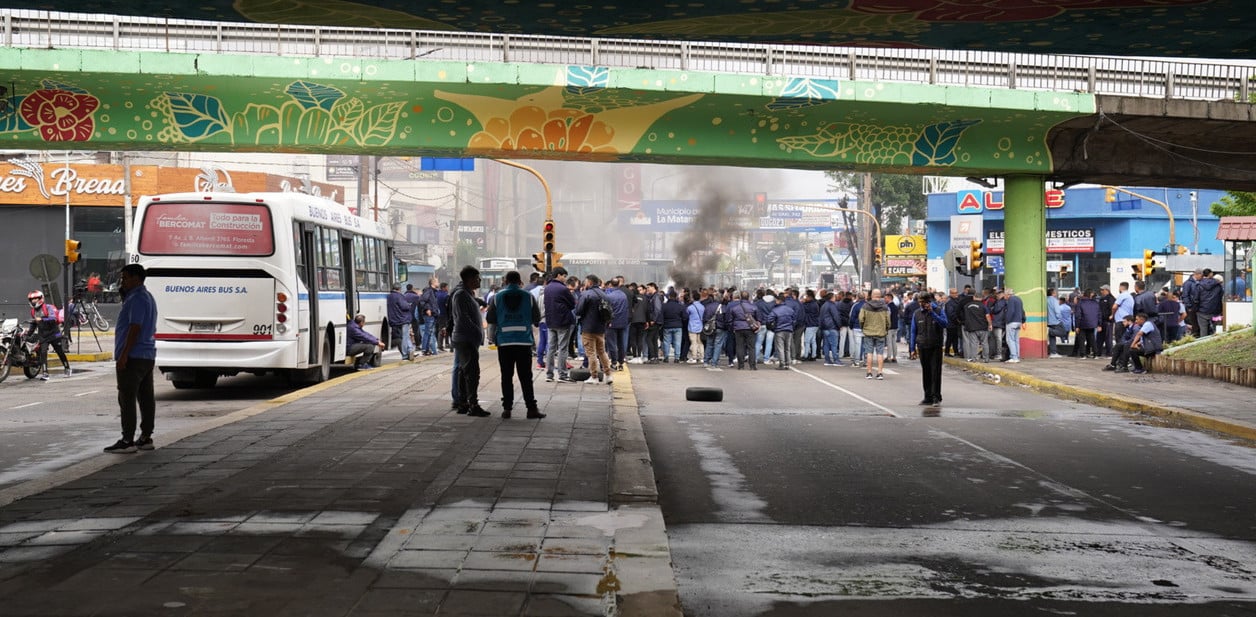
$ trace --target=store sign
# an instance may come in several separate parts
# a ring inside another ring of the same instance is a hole
[[[882,266],[882,272],[883,276],[926,276],[928,272],[927,261],[924,257],[918,259],[912,258],[886,259]]]
[[[1003,192],[972,190],[964,190],[956,193],[957,203],[957,212],[961,214],[977,214],[987,210],[1004,210]],[[1063,190],[1055,189],[1044,190],[1044,206],[1049,209],[1062,208],[1065,203],[1065,194]]]
[[[914,255],[925,256],[927,253],[927,249],[926,240],[924,236],[914,235],[889,235],[885,237],[885,245],[884,249],[887,256],[901,256]]]
[[[484,221],[463,221],[458,223],[456,230],[459,241],[466,241],[472,243],[478,248],[484,248],[486,244],[486,226]]]
[[[1068,229],[1048,230],[1045,237],[1046,253],[1094,253],[1095,247],[1094,228],[1079,228],[1077,229]],[[986,254],[1004,254],[1005,242],[1004,231],[989,231],[987,235],[985,246]]]

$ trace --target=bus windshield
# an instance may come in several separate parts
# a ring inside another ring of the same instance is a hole
[[[262,204],[208,202],[152,202],[145,212],[138,244],[139,253],[147,255],[231,256],[271,256],[274,251],[273,225],[269,208]]]

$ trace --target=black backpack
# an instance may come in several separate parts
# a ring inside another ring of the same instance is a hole
[[[614,316],[612,307],[603,291],[598,306],[598,314],[600,319],[609,326],[612,321]]]

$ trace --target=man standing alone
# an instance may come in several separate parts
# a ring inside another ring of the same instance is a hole
[[[124,300],[116,322],[115,339],[116,376],[123,437],[114,444],[105,448],[104,452],[125,453],[154,449],[152,436],[155,422],[155,403],[153,377],[155,361],[155,335],[157,312],[155,301],[144,285],[146,270],[139,264],[132,263],[123,267],[120,274],[120,287]],[[140,415],[140,437],[135,439],[137,402]]]
[[[483,323],[475,293],[481,283],[479,270],[469,265],[463,267],[460,273],[461,284],[450,297],[452,324],[451,343],[454,349],[459,375],[458,399],[454,400],[459,412],[478,417],[487,417],[491,415],[478,404],[478,388],[480,375],[479,358],[479,348],[484,341]]]
[[[1006,336],[1009,353],[1008,363],[1020,363],[1020,348],[1019,337],[1021,328],[1025,318],[1023,302],[1014,292],[1013,288],[1009,287],[1004,290],[1006,305],[1004,313],[1006,324]]]
[[[916,354],[920,361],[924,396],[921,405],[938,405],[941,401],[941,374],[944,338],[948,323],[946,314],[932,293],[922,292],[919,296],[919,307],[911,318],[909,341],[909,352]]]

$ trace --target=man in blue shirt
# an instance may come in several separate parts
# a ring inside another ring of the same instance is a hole
[[[120,289],[124,299],[116,323],[114,355],[116,363],[115,369],[121,414],[122,438],[104,451],[114,453],[133,453],[139,450],[150,450],[154,448],[152,437],[155,421],[155,403],[153,377],[156,356],[155,337],[157,310],[154,299],[144,285],[146,271],[140,264],[132,263],[123,267],[120,274]],[[140,415],[140,438],[135,439],[137,402]]]

